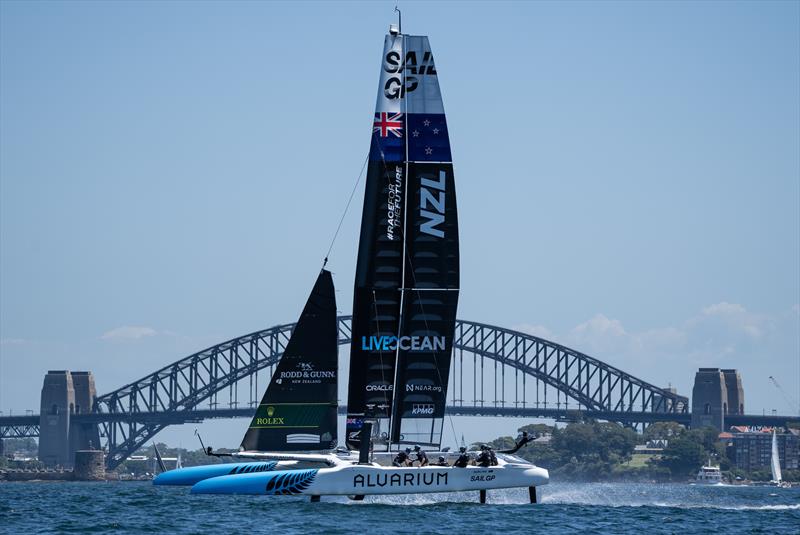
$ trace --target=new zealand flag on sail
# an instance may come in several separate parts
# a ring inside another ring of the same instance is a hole
[[[408,114],[407,126],[408,130],[408,155],[410,161],[425,162],[429,161],[442,162],[451,162],[452,159],[446,122],[445,114],[415,114]]]
[[[373,132],[370,150],[370,160],[374,161],[397,162],[403,161],[405,156],[404,137],[404,132],[405,122],[403,113],[383,112],[377,112],[375,116],[373,124]]]
[[[370,150],[370,160],[374,161],[395,162],[402,162],[405,158],[405,149],[404,144],[405,136],[408,135],[408,161],[427,162],[452,162],[445,114],[408,114],[388,112],[375,113],[372,140]]]

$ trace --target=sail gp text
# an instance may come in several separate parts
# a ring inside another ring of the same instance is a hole
[[[362,350],[367,351],[373,351],[377,350],[386,351],[393,351],[398,349],[416,351],[444,351],[446,346],[444,336],[429,337],[427,336],[403,336],[399,337],[395,336],[362,336]]]
[[[392,100],[404,98],[405,94],[415,91],[419,86],[420,76],[437,76],[431,51],[408,51],[405,58],[401,59],[400,51],[392,50],[385,55],[384,71],[394,76],[387,77],[384,87],[384,96],[388,99]]]

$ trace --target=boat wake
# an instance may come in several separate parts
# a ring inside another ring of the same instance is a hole
[[[800,503],[769,504],[757,503],[766,497],[762,494],[756,496],[743,495],[739,491],[747,492],[748,488],[728,485],[696,486],[662,485],[658,486],[642,485],[589,484],[577,485],[552,485],[541,499],[542,503],[556,505],[586,505],[619,508],[630,507],[647,507],[687,509],[708,509],[738,511],[787,511],[800,510]]]
[[[544,487],[541,499],[541,505],[572,506],[588,506],[617,508],[669,508],[689,510],[699,510],[706,509],[736,511],[800,511],[800,503],[782,504],[724,503],[725,498],[731,500],[731,496],[706,497],[705,499],[695,495],[687,496],[684,492],[680,492],[680,499],[670,499],[664,495],[670,492],[654,492],[631,493],[631,486],[627,486],[625,495],[610,491],[605,485],[596,485],[586,484],[567,489],[560,489],[550,492]],[[368,496],[362,501],[354,501],[342,496],[333,496],[322,498],[325,502],[358,507],[367,505],[432,507],[460,505],[467,506],[479,506],[477,492],[458,492],[454,493],[433,494]],[[526,489],[501,489],[489,492],[487,504],[491,506],[530,506]]]

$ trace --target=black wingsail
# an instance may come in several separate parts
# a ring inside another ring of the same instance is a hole
[[[348,444],[352,446],[364,418],[376,418],[390,444],[412,443],[435,446],[440,445],[455,323],[459,284],[458,233],[455,188],[448,132],[435,65],[427,36],[386,35],[379,93],[374,120],[355,287],[348,410]]]
[[[381,90],[379,90],[369,157],[355,280],[348,394],[348,412],[346,426],[346,439],[348,447],[357,448],[361,427],[366,417],[376,422],[374,429],[379,441],[381,435],[388,439],[395,374],[396,351],[385,342],[397,336],[399,331],[403,259],[402,223],[405,209],[404,121],[398,105],[387,106]],[[384,56],[402,46],[402,36],[388,34],[385,41]]]
[[[334,287],[330,272],[322,270],[319,275],[269,385],[241,444],[241,448],[246,451],[267,451],[271,452],[328,450],[337,447],[337,389],[338,333]]]
[[[424,36],[405,36],[405,62],[400,66],[406,74],[406,94],[408,205],[405,221],[405,267],[403,280],[400,334],[399,339],[407,342],[398,347],[397,372],[390,441],[395,444],[411,443],[436,447],[440,446],[450,367],[459,289],[459,245],[455,185],[447,124],[429,40]]]

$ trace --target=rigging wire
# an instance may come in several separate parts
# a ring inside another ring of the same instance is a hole
[[[351,192],[335,232],[331,241],[323,262],[323,268],[327,265],[328,259],[339,233],[349,209],[356,191],[364,174],[369,158],[369,152],[364,160],[361,170]]]
[[[400,288],[397,331],[398,341],[403,329],[403,316],[405,292],[401,289],[405,286],[405,260],[407,249],[407,244],[405,232],[408,215],[408,172],[409,168],[408,151],[408,100],[404,97],[401,102],[403,114],[403,146],[404,150],[403,173],[403,192],[402,219],[400,232],[402,249],[402,262],[400,278]],[[397,387],[398,380],[400,376],[400,346],[399,341],[395,353],[395,365],[393,381],[394,389],[392,396],[390,427],[390,441],[395,432],[395,428],[399,423],[398,404],[402,398]],[[400,33],[401,40],[401,57],[405,57],[407,51],[406,44],[406,36]],[[406,70],[402,69],[401,77],[402,88],[406,88]],[[397,431],[398,447],[401,441],[402,426]]]

